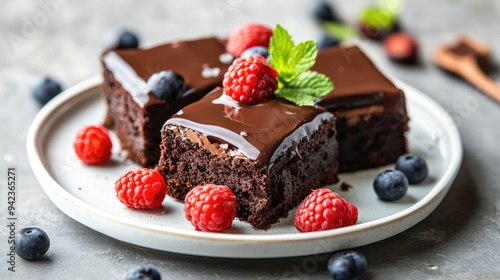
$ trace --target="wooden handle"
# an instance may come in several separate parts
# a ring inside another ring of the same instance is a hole
[[[489,96],[493,99],[500,103],[500,85],[497,84],[482,71],[476,63],[468,63],[467,67],[463,67],[462,71],[461,71],[464,78],[483,92]]]

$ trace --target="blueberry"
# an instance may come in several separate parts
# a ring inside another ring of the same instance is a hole
[[[138,266],[132,269],[128,272],[126,276],[126,280],[161,280],[161,275],[159,271],[154,267],[150,265],[145,265],[143,266]]]
[[[387,170],[379,174],[378,174],[373,183],[374,189],[379,198],[383,200],[390,201],[394,201],[399,199],[403,197],[407,193],[409,184],[407,178],[403,173],[398,170]]]
[[[428,175],[428,168],[426,163],[420,156],[410,154],[406,154],[399,157],[396,163],[395,169],[401,171],[407,178],[410,184],[417,184],[423,181]]]
[[[331,5],[324,1],[319,1],[313,6],[312,15],[317,21],[336,21],[336,18],[334,14],[334,11]]]
[[[107,49],[131,49],[138,48],[139,44],[139,39],[137,35],[133,32],[128,30],[119,30],[111,33],[110,37],[108,39],[107,45]]]
[[[355,280],[362,279],[366,271],[367,263],[365,257],[360,253],[356,251],[350,250],[345,251],[341,251],[334,254],[329,258],[327,266],[328,271],[331,277],[336,280]]]
[[[48,235],[42,230],[38,228],[34,227],[21,229],[15,236],[15,251],[17,255],[24,259],[29,260],[34,260],[39,258],[45,254],[48,250],[50,246],[50,241]]]
[[[153,95],[158,98],[162,100],[174,100],[178,98],[181,94],[185,92],[185,85],[184,80],[181,76],[174,72],[170,71],[162,71],[152,75],[148,80],[147,83],[150,88]]]
[[[318,42],[318,49],[323,49],[331,47],[337,47],[339,44],[340,46],[340,40],[337,38],[331,35],[327,34],[323,34],[319,41]]]
[[[245,50],[241,55],[242,58],[244,58],[256,55],[260,55],[265,58],[266,58],[269,56],[268,49],[264,47],[260,46],[255,46],[257,47],[252,47]]]
[[[124,49],[129,48],[137,48],[139,45],[139,40],[137,36],[137,35],[132,32],[128,31],[125,31],[121,33],[119,37],[119,47]]]
[[[41,78],[36,82],[34,87],[32,93],[34,97],[40,104],[44,105],[57,95],[62,91],[61,85],[56,81],[50,77],[45,76]]]

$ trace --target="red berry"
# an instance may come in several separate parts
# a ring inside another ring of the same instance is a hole
[[[265,59],[262,56],[258,55],[245,58],[240,58],[236,59],[225,74],[223,82],[224,89],[224,93],[240,103],[251,104],[257,103],[273,95],[277,87],[277,71],[269,65]]]
[[[108,133],[106,129],[102,127],[98,126],[87,126],[78,132],[76,139],[74,143],[74,148],[77,156],[85,163],[91,165],[96,165],[103,164],[107,162],[111,156],[111,152],[112,144]]]
[[[358,210],[356,206],[354,204],[350,203],[349,202],[350,211],[350,215],[347,219],[346,225],[351,225],[356,224],[356,223],[358,219]]]
[[[408,64],[415,63],[417,58],[417,44],[414,38],[408,33],[400,32],[391,35],[384,40],[384,48],[389,57],[394,61]]]
[[[272,33],[272,29],[264,25],[260,24],[253,23],[249,23],[241,27],[232,34],[229,38],[226,44],[226,50],[235,57],[239,57],[245,50],[251,47],[257,46],[268,47]]]
[[[189,191],[185,198],[184,211],[186,217],[196,229],[201,231],[218,232],[222,231],[230,227],[236,215],[236,197],[228,187],[221,185],[208,184],[203,186],[198,186]]]
[[[126,206],[130,208],[141,209],[156,209],[161,206],[166,194],[166,184],[163,178],[159,172],[155,170],[146,168],[129,171],[116,180],[115,185],[115,189],[118,199]]]
[[[324,188],[315,190],[310,194],[309,194],[299,206],[296,212],[294,222],[297,229],[301,232],[307,232],[328,230],[352,225],[356,223],[358,218],[358,211],[355,205],[350,203],[331,190]]]

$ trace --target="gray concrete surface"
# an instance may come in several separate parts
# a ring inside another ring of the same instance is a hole
[[[107,31],[118,26],[126,26],[138,31],[145,46],[177,39],[184,39],[211,34],[225,36],[236,27],[248,21],[257,21],[272,25],[279,23],[285,26],[299,39],[315,39],[320,31],[306,12],[311,1],[244,1],[240,0],[128,1],[23,0],[19,1],[3,1],[0,11],[0,143],[1,189],[0,193],[1,221],[6,224],[7,190],[6,167],[17,167],[17,228],[34,225],[41,227],[50,233],[52,244],[49,253],[39,261],[31,262],[16,258],[16,273],[8,271],[8,227],[0,225],[0,279],[123,279],[128,270],[138,264],[152,264],[159,268],[165,279],[328,279],[325,261],[312,261],[309,257],[257,260],[214,259],[147,250],[117,241],[76,222],[58,210],[43,192],[28,163],[25,140],[29,126],[40,107],[31,97],[30,89],[34,78],[42,73],[52,75],[67,87],[100,73],[98,58],[103,46],[103,39]],[[500,105],[495,103],[464,82],[443,74],[430,61],[437,44],[451,40],[460,34],[469,34],[489,44],[498,64],[500,53],[500,38],[497,33],[500,22],[500,2],[493,0],[407,0],[400,20],[403,26],[417,37],[421,47],[422,66],[406,67],[392,64],[384,56],[380,45],[362,41],[381,68],[391,75],[404,81],[423,91],[443,106],[457,122],[464,145],[464,162],[456,181],[440,206],[425,220],[397,236],[357,249],[365,255],[368,261],[367,279],[500,279],[500,150],[498,146],[500,135]],[[352,22],[363,6],[376,1],[337,1],[334,2],[343,18]],[[478,104],[472,110],[464,103],[471,98]],[[38,24],[29,30],[25,26],[34,21]],[[18,34],[17,41],[13,41],[11,33]],[[217,13],[217,6],[226,8]]]

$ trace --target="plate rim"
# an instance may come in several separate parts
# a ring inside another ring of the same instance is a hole
[[[51,195],[56,195],[60,198],[81,207],[92,215],[109,220],[124,226],[132,226],[141,230],[153,231],[178,237],[194,239],[202,242],[206,241],[227,242],[242,242],[246,244],[270,244],[296,242],[312,242],[324,239],[341,237],[366,231],[382,228],[396,221],[415,216],[427,206],[433,207],[429,212],[422,217],[418,218],[415,224],[427,217],[439,204],[451,186],[460,168],[463,158],[463,148],[458,129],[450,115],[436,102],[417,89],[397,79],[393,79],[395,84],[399,87],[410,89],[411,91],[405,92],[406,100],[418,103],[434,116],[439,116],[439,123],[450,143],[450,161],[439,180],[435,183],[430,192],[417,202],[404,210],[382,218],[342,228],[326,231],[302,233],[290,233],[262,235],[246,234],[217,233],[193,231],[157,225],[153,225],[143,222],[131,221],[107,212],[81,200],[70,193],[54,179],[44,164],[39,147],[41,142],[36,138],[41,132],[44,123],[62,106],[76,97],[101,85],[102,77],[98,75],[81,82],[65,90],[44,106],[41,109],[35,117],[29,129],[27,139],[27,149],[29,162],[34,173],[41,186],[52,201],[60,210],[75,220],[89,227],[91,227],[70,213],[70,210],[61,208]],[[207,256],[248,257],[268,257],[266,256],[250,256],[245,254],[241,256],[234,256],[214,254],[199,254]],[[412,225],[379,240],[385,239],[411,227]],[[308,253],[300,253],[298,254],[287,254],[282,256],[304,255]],[[161,249],[162,250],[175,252],[175,250]],[[113,236],[105,232],[100,231],[109,236]]]

